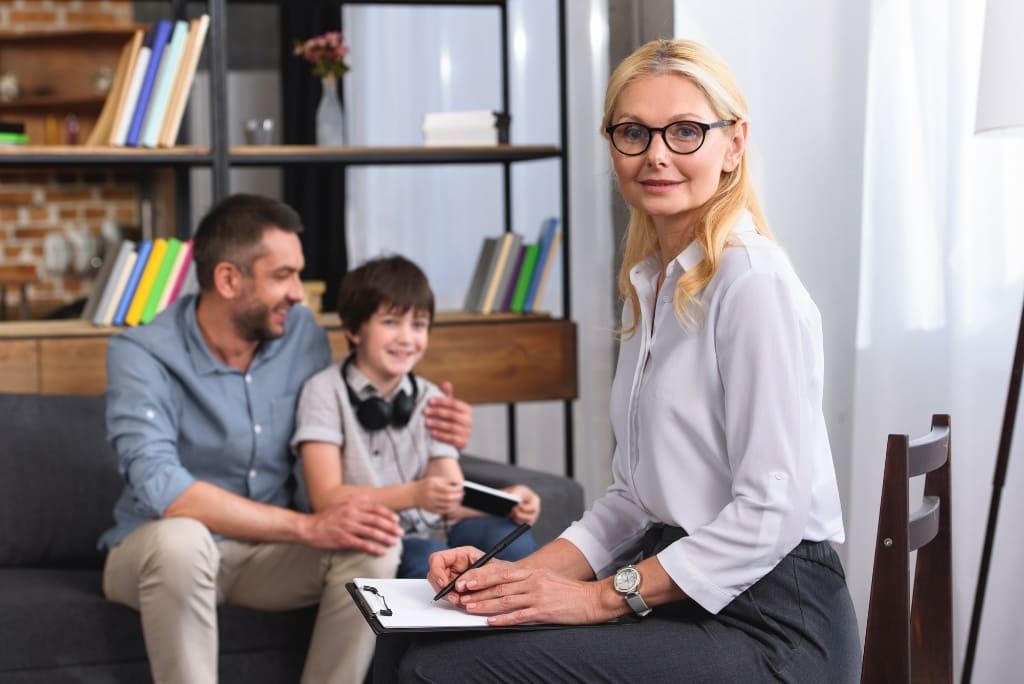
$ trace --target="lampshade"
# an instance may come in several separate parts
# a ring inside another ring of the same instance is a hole
[[[1024,30],[1024,0],[988,0],[986,10],[975,131],[980,134],[1024,136]]]

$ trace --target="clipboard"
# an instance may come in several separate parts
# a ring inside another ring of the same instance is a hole
[[[486,623],[487,616],[469,614],[446,601],[433,601],[434,590],[426,579],[403,579],[355,578],[345,586],[370,627],[376,636],[388,634],[426,632],[485,630],[497,631],[518,630],[557,629],[579,625],[562,625],[546,623],[532,623],[508,626],[491,626]],[[608,624],[624,624],[638,621],[634,616],[626,616]]]

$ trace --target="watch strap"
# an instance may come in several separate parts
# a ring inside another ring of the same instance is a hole
[[[639,593],[632,592],[624,595],[624,597],[627,603],[634,612],[636,614],[641,617],[645,616],[653,610],[648,606]]]

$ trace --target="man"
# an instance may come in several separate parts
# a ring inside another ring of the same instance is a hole
[[[273,610],[320,604],[302,682],[362,682],[375,641],[345,590],[344,583],[357,576],[393,576],[398,565],[401,533],[395,513],[361,498],[308,515],[289,509],[292,464],[288,452],[297,395],[306,379],[331,362],[327,337],[306,308],[293,306],[304,298],[299,275],[303,267],[299,217],[291,208],[272,199],[237,194],[216,205],[199,223],[193,249],[200,294],[184,297],[149,324],[113,337],[108,346],[107,430],[127,486],[114,509],[116,525],[102,536],[99,544],[109,550],[103,578],[107,598],[140,610],[151,670],[156,682],[211,683],[217,680],[217,603]],[[449,396],[431,408],[437,436],[463,449],[472,423],[469,406]]]

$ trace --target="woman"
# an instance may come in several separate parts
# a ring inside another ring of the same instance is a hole
[[[401,681],[443,681],[457,673],[459,681],[734,681],[849,682],[859,678],[860,651],[855,617],[840,563],[830,543],[844,540],[838,492],[822,410],[822,336],[818,311],[770,234],[750,177],[746,156],[748,126],[746,105],[726,65],[698,43],[665,40],[645,44],[614,71],[607,88],[603,127],[620,190],[633,209],[618,284],[623,297],[622,342],[613,388],[611,412],[616,441],[613,484],[585,515],[553,542],[516,564],[494,561],[462,575],[447,600],[500,626],[534,622],[600,626],[431,637],[412,643],[398,671]],[[440,589],[482,553],[464,546],[433,555],[428,580]],[[631,615],[637,624],[600,624]]]

